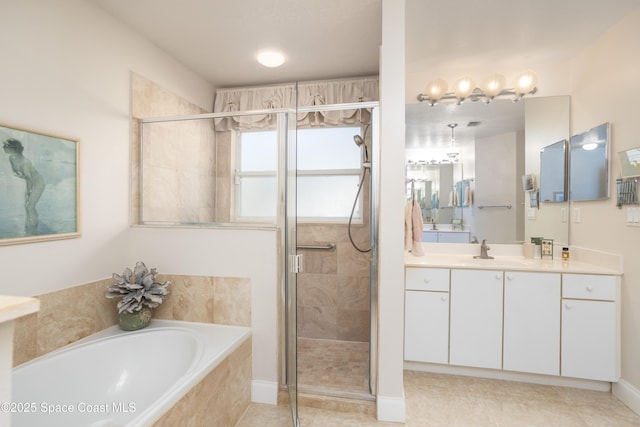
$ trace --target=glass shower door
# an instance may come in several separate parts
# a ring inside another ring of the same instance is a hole
[[[281,115],[278,126],[280,142],[285,149],[280,150],[284,173],[280,181],[284,189],[284,221],[283,228],[284,232],[285,270],[285,324],[286,346],[286,380],[290,403],[291,413],[294,427],[299,427],[298,411],[297,370],[297,275],[301,267],[301,260],[297,252],[297,230],[296,223],[297,219],[296,196],[297,164],[295,114]]]

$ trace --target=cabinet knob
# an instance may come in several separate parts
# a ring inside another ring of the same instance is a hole
[[[441,298],[441,302],[442,301],[444,302],[448,300],[448,296],[444,295],[446,296],[442,296]]]
[[[513,280],[513,275],[509,274],[506,276],[508,278],[506,279],[510,281]]]
[[[426,284],[430,283],[430,279],[429,278],[425,278],[424,277],[423,282]]]
[[[495,275],[495,279],[497,280],[501,280],[502,278],[502,274],[500,273],[496,273]]]
[[[592,292],[594,288],[593,287],[592,285],[588,285],[587,284],[586,289],[588,292]]]
[[[565,308],[568,310],[572,309],[573,305],[569,303],[565,303]]]

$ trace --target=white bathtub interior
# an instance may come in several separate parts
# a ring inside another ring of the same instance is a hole
[[[139,331],[125,332],[115,326],[15,368],[13,376],[13,403],[18,406],[11,419],[13,427],[54,426],[127,426],[148,425],[155,421],[242,343],[250,334],[249,328],[233,326],[163,320],[154,320],[150,326]]]

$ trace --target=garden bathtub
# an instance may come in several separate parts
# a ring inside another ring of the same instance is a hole
[[[16,367],[12,377],[11,426],[16,427],[55,426],[73,427],[124,426],[148,426],[157,420],[201,380],[250,336],[250,329],[245,327],[163,320],[154,320],[147,328],[127,333],[114,326],[77,342]]]

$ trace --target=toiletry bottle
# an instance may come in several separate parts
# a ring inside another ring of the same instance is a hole
[[[570,254],[569,249],[568,247],[563,247],[562,250],[562,258],[563,260],[567,260],[570,258]]]

